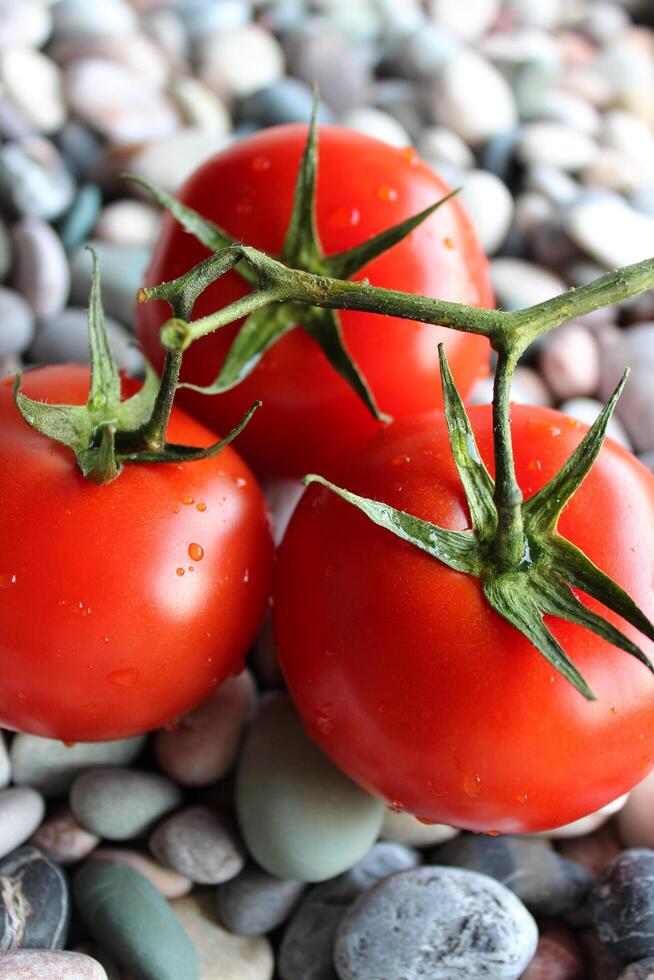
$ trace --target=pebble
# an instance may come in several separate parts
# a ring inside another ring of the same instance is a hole
[[[24,949],[0,953],[0,980],[108,980],[107,974],[100,963],[88,956],[78,953],[59,950],[55,951],[47,950]]]
[[[52,860],[60,864],[66,865],[74,863],[83,859],[95,849],[100,841],[99,836],[90,832],[80,825],[68,807],[64,806],[58,808],[47,816],[45,820],[31,838],[30,842]]]
[[[580,201],[571,207],[564,218],[566,231],[579,248],[606,268],[611,269],[640,261],[654,254],[654,219],[635,210],[624,201],[614,196],[601,196]]]
[[[519,899],[500,884],[483,875],[458,869],[423,867],[399,873],[371,888],[356,900],[341,922],[335,944],[334,961],[340,980],[378,980],[383,976],[401,977],[405,980],[416,980],[428,976],[430,980],[449,980],[486,976],[498,980],[518,980],[535,953],[538,937],[536,924]]]
[[[91,767],[129,765],[136,759],[146,742],[146,736],[140,736],[119,740],[89,743],[77,743],[69,747],[57,740],[19,733],[14,736],[10,749],[13,782],[20,786],[30,786],[39,791],[47,798],[61,796],[68,792],[78,774]]]
[[[429,7],[430,14],[440,28],[446,30],[449,34],[469,42],[477,41],[488,31],[497,17],[500,10],[500,0],[469,0],[463,5],[457,0],[431,0]]]
[[[179,131],[171,136],[118,148],[105,156],[103,164],[108,176],[117,177],[126,171],[146,178],[163,190],[174,193],[191,173],[212,156],[225,146],[225,140],[203,130],[190,127]]]
[[[196,41],[209,33],[230,30],[244,25],[250,20],[251,14],[248,5],[240,0],[223,0],[217,4],[214,0],[185,0],[185,2],[177,5],[179,15],[190,39]]]
[[[564,15],[564,5],[563,0],[540,0],[536,5],[530,0],[507,0],[508,9],[519,24],[549,30],[557,29]]]
[[[652,342],[654,335],[654,323],[634,325],[622,332],[618,341],[602,345],[602,368],[599,394],[602,399],[609,397],[626,366],[631,367],[631,373],[617,407],[616,411],[637,451],[644,452],[654,449],[654,402],[652,398],[651,372],[654,364],[654,349]]]
[[[99,847],[89,856],[89,860],[110,861],[129,866],[144,876],[163,897],[169,900],[182,897],[190,892],[192,885],[190,879],[169,868],[165,867],[154,860],[149,855],[133,850],[122,848]]]
[[[12,257],[11,256],[11,242],[9,233],[5,224],[0,217],[0,281],[4,280],[11,266]]]
[[[327,29],[321,21],[309,20],[298,30],[289,34],[285,40],[285,49],[289,70],[300,79],[310,85],[316,84],[325,102],[337,115],[368,102],[372,91],[371,69],[339,31]],[[338,70],[334,71],[334,65],[338,65]]]
[[[565,284],[561,278],[547,269],[522,259],[501,257],[492,260],[490,267],[491,277],[499,308],[507,310],[517,310],[541,303],[565,291]]]
[[[66,303],[70,289],[70,272],[67,258],[61,240],[50,225],[36,217],[25,217],[15,224],[12,231],[12,244],[14,256],[13,283],[28,302],[37,318],[46,319],[59,313]]]
[[[69,169],[74,176],[83,179],[94,179],[98,169],[103,150],[99,137],[88,128],[75,120],[69,120],[58,136],[58,145]]]
[[[281,879],[271,875],[251,863],[235,877],[219,886],[216,893],[218,915],[225,926],[232,932],[243,935],[260,935],[273,930],[280,926],[289,916],[306,886],[301,882]]]
[[[578,938],[583,948],[587,974],[595,980],[617,980],[623,968],[623,962],[616,957],[605,945],[600,942],[595,934],[589,928],[578,933]]]
[[[398,71],[401,75],[417,81],[427,81],[435,78],[443,67],[463,49],[461,42],[438,28],[435,24],[428,23],[416,29],[402,32],[396,42],[393,60]]]
[[[96,944],[90,942],[74,946],[74,952],[83,954],[92,958],[102,965],[107,975],[107,980],[129,980],[128,976],[123,974],[123,972],[111,958],[106,953],[103,949]]]
[[[649,848],[654,850],[654,776],[650,775],[637,785],[630,793],[626,803],[618,815],[617,820],[617,827],[620,838],[626,847]]]
[[[588,906],[595,933],[600,940],[612,953],[627,961],[654,956],[654,851],[642,848],[632,848],[624,851],[607,866],[590,892]]]
[[[124,324],[132,324],[137,290],[142,281],[150,256],[150,249],[141,246],[137,247],[120,246],[94,239],[88,243],[96,252],[101,270],[103,303],[106,314]],[[84,307],[88,302],[92,261],[91,256],[86,248],[81,248],[72,254],[70,261],[71,275],[71,303]]]
[[[538,115],[540,119],[558,122],[592,137],[596,136],[600,131],[602,122],[599,112],[591,102],[579,96],[561,89],[554,89],[549,92],[540,105]]]
[[[504,32],[497,32],[490,35],[481,46],[481,50],[505,76],[513,91],[520,119],[529,120],[540,115],[541,107],[560,75],[561,59],[560,53],[553,39],[540,31],[527,28],[508,33]]]
[[[200,966],[199,980],[271,980],[274,970],[274,960],[270,942],[266,937],[238,936],[227,931],[216,921],[213,901],[210,895],[201,892],[174,901],[171,907],[193,942],[198,955]],[[155,980],[167,980],[162,976]],[[183,980],[180,976],[173,980]]]
[[[198,72],[200,79],[219,95],[228,99],[246,97],[261,88],[278,80],[284,73],[284,54],[278,41],[264,29],[255,24],[248,24],[231,30],[213,32],[198,39]]]
[[[355,899],[377,882],[397,873],[414,868],[419,864],[420,858],[416,851],[399,844],[383,842],[375,844],[364,858],[348,871],[329,881],[323,882],[310,888],[293,915],[284,933],[279,952],[278,967],[282,980],[333,980],[333,948],[337,932],[347,910]]]
[[[205,84],[189,76],[180,76],[171,80],[169,88],[170,93],[177,106],[185,125],[210,133],[214,136],[223,138],[227,136],[231,129],[231,119],[226,107],[222,100]]]
[[[598,153],[597,145],[589,136],[571,127],[559,123],[543,121],[531,123],[523,127],[522,134],[517,144],[516,153],[521,162],[527,165],[532,164],[548,165],[565,171],[576,172],[592,165],[596,160]]]
[[[102,203],[102,195],[99,186],[92,183],[88,183],[81,186],[71,207],[62,219],[59,230],[61,239],[67,251],[72,250],[86,241],[96,222]]]
[[[506,835],[494,836],[463,834],[430,853],[430,863],[463,868],[490,876],[514,892],[535,916],[556,916],[573,910],[582,904],[593,880],[592,874],[583,866],[562,858],[545,841]]]
[[[158,236],[161,222],[161,213],[154,207],[138,200],[124,199],[107,204],[100,213],[93,229],[94,238],[116,245],[152,248]]]
[[[340,123],[349,129],[359,132],[393,146],[401,148],[411,144],[411,139],[405,127],[389,113],[373,107],[356,107],[344,113],[340,119]]]
[[[164,54],[150,38],[142,34],[123,36],[99,36],[59,42],[49,49],[52,57],[61,65],[85,59],[97,59],[117,63],[129,69],[139,81],[139,85],[155,91],[166,84],[169,73],[169,67]]]
[[[579,183],[569,174],[562,170],[548,165],[533,164],[527,168],[525,176],[525,187],[529,190],[544,194],[553,204],[559,207],[565,207],[573,203],[579,197],[581,190]]]
[[[552,406],[552,397],[549,390],[542,380],[539,374],[520,363],[515,370],[510,389],[510,400],[519,404],[532,405]],[[466,400],[470,404],[491,404],[493,395],[493,377],[488,377],[477,382]]]
[[[468,49],[455,56],[445,64],[427,96],[427,107],[434,122],[439,123],[453,130],[473,148],[488,140],[495,135],[514,128],[517,121],[517,109],[510,87],[500,72],[478,53]]]
[[[403,812],[399,812],[386,808],[383,819],[380,835],[381,840],[399,843],[410,847],[419,848],[437,845],[453,838],[460,833],[459,829],[440,824],[423,824],[410,814]]]
[[[585,866],[595,875],[600,874],[609,862],[619,854],[622,847],[612,823],[601,827],[591,834],[562,840],[557,845],[557,849],[561,856]]]
[[[113,957],[124,969],[135,973],[140,980],[200,980],[197,954],[192,942],[171,907],[144,876],[126,865],[102,860],[85,863],[76,874],[73,883],[75,902],[79,913],[93,936],[102,947],[110,949]]]
[[[44,364],[74,362],[89,363],[88,315],[87,310],[74,307],[69,307],[40,326],[30,351],[33,361]],[[143,358],[132,337],[121,324],[107,316],[105,320],[110,345],[119,368],[133,375],[137,375],[143,368]]]
[[[443,163],[466,170],[473,167],[475,160],[474,156],[466,144],[457,133],[450,129],[440,126],[431,126],[422,131],[417,144],[418,154],[438,172],[439,164]]]
[[[520,980],[584,980],[585,968],[582,951],[573,931],[561,923],[551,922],[539,925],[539,941],[535,955]]]
[[[544,836],[553,840],[566,839],[582,836],[591,833],[603,825],[624,806],[627,799],[627,793],[617,798],[598,810],[577,820],[534,836]]]
[[[3,732],[0,731],[0,789],[5,788],[9,783],[11,779],[11,763],[7,747],[6,738]]]
[[[180,811],[160,824],[150,837],[149,846],[155,857],[162,863],[199,884],[218,884],[234,877],[242,870],[245,860],[244,852],[230,826],[229,822],[220,814],[206,806],[196,805]]]
[[[206,786],[224,777],[234,763],[244,728],[254,708],[256,693],[254,679],[248,670],[224,682],[212,696],[182,718],[176,731],[159,730],[154,737],[154,749],[158,764],[168,776],[183,786]]]
[[[12,289],[0,287],[0,357],[6,358],[28,349],[34,335],[34,314],[29,304],[19,293]]]
[[[592,425],[601,412],[604,406],[602,402],[592,398],[573,398],[563,402],[559,407],[561,412],[588,425]],[[632,448],[631,442],[624,427],[615,413],[608,424],[607,435],[628,450]],[[588,832],[584,828],[583,833]]]
[[[243,120],[264,128],[270,126],[295,122],[309,122],[312,113],[313,95],[310,85],[305,82],[295,78],[284,77],[258,90],[241,101],[239,112]],[[334,117],[332,112],[321,99],[318,110],[318,121],[323,124],[333,122]]]
[[[465,176],[459,199],[468,213],[477,232],[482,248],[487,255],[493,255],[498,251],[509,231],[513,215],[513,199],[506,185],[495,175],[483,170],[470,170]]]
[[[47,41],[52,29],[52,17],[49,5],[39,0],[0,0],[0,49],[19,47],[28,47],[39,48]]]
[[[50,58],[38,51],[27,47],[9,47],[0,53],[0,81],[6,94],[29,124],[38,132],[49,134],[56,132],[63,126],[66,116],[66,104],[64,99],[61,75],[58,67]]]
[[[248,733],[238,763],[236,787],[236,806],[240,830],[250,853],[260,866],[275,876],[305,881],[319,881],[333,876],[352,866],[367,852],[379,833],[383,811],[383,804],[364,793],[327,759],[309,738],[288,697],[275,695],[263,704]]]
[[[618,980],[654,980],[654,957],[648,957],[648,958],[635,963],[630,964],[624,971],[620,973]]]
[[[70,915],[70,904],[68,883],[61,869],[34,847],[28,846],[17,850],[0,862],[0,949],[5,950],[23,947],[35,949],[62,949],[67,939]]]
[[[75,184],[61,157],[52,143],[40,136],[27,136],[14,142],[6,144],[0,148],[0,198],[19,214],[33,216],[46,221],[57,220],[70,206],[75,196]]]
[[[45,810],[44,799],[38,791],[29,787],[14,787],[0,791],[0,857],[4,857],[29,838],[41,823]]]
[[[72,812],[82,826],[101,837],[111,840],[125,840],[144,834],[156,820],[180,804],[183,798],[181,790],[166,777],[151,771],[110,767],[89,769],[77,776],[70,790],[70,804]]]
[[[60,0],[53,5],[54,39],[84,38],[102,35],[129,35],[138,29],[136,15],[127,0],[94,0],[90,5],[87,0]]]
[[[598,344],[591,331],[580,324],[570,323],[547,335],[540,350],[539,366],[545,381],[558,400],[568,399],[578,396],[590,396],[597,390],[600,378],[600,352]]]

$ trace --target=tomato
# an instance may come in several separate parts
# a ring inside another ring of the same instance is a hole
[[[484,598],[479,578],[457,572],[378,526],[324,487],[311,486],[305,493],[290,523],[280,549],[274,585],[274,626],[282,665],[290,690],[311,735],[334,761],[365,789],[420,818],[480,831],[524,832],[548,829],[575,820],[619,796],[652,771],[654,763],[654,678],[640,662],[580,627],[548,616],[546,622],[598,697],[587,702],[519,632],[492,610]],[[608,440],[584,484],[563,511],[558,529],[634,598],[650,619],[654,613],[654,478],[633,456]],[[339,476],[339,485],[455,531],[469,527],[469,513],[450,451],[444,418],[439,415],[394,424],[381,432]],[[513,405],[512,424],[518,482],[527,498],[541,488],[558,470],[581,440],[586,427],[550,409]],[[469,411],[482,458],[493,471],[491,407],[478,405]],[[630,636],[651,657],[654,644],[592,600],[580,597]]]
[[[239,448],[260,475],[301,475],[315,468],[325,472],[332,461],[379,426],[345,381],[334,371],[313,339],[303,330],[294,330],[268,351],[249,377],[234,390],[209,398],[190,391],[179,391],[180,403],[219,432],[229,430],[257,398],[265,405],[239,440]],[[433,204],[449,191],[445,184],[410,148],[404,151],[343,128],[320,128],[316,223],[326,255],[346,250]],[[306,125],[288,125],[265,130],[232,146],[206,162],[184,185],[179,198],[240,240],[270,253],[280,253],[290,217],[297,171],[307,134]],[[437,358],[437,342],[444,341],[454,377],[463,395],[487,369],[488,347],[485,338],[457,333],[441,327],[357,312],[340,313],[346,343],[383,411],[399,419],[428,411],[442,403]],[[457,199],[443,206],[399,244],[364,268],[355,278],[368,277],[372,284],[485,307],[494,305],[486,262],[469,221]],[[178,277],[207,255],[206,249],[167,215],[145,282],[152,284]],[[239,327],[236,323],[196,343],[186,352],[182,378],[203,385],[214,380]],[[138,308],[138,334],[149,357],[160,368],[163,358],[157,334],[171,310],[159,301]],[[233,271],[207,289],[196,305],[194,317],[205,316],[246,294],[250,287]]]
[[[262,492],[249,469],[230,446],[215,458],[183,464],[127,465],[116,481],[99,487],[81,477],[72,452],[26,426],[15,405],[10,382],[0,386],[0,449],[4,531],[0,553],[0,596],[2,627],[0,638],[0,726],[70,741],[121,738],[161,726],[204,699],[229,672],[238,668],[261,623],[268,597],[272,546]],[[76,364],[33,370],[24,376],[23,391],[33,399],[80,404],[87,401],[89,370]],[[205,446],[216,440],[212,432],[175,408],[169,426],[169,440]]]

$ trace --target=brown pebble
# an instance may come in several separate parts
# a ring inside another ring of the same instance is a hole
[[[521,980],[584,980],[584,964],[582,951],[573,931],[561,923],[541,924],[538,946],[534,957],[526,971],[521,975]]]
[[[49,815],[31,839],[31,843],[53,860],[60,864],[71,864],[84,858],[96,847],[100,840],[98,836],[81,827],[68,807],[64,806],[56,809]]]
[[[623,849],[612,825],[608,824],[589,835],[560,841],[557,848],[562,857],[576,862],[586,867],[595,874],[599,875],[610,861]]]
[[[126,864],[143,875],[165,899],[171,899],[182,897],[191,891],[192,883],[189,878],[170,868],[165,867],[146,854],[129,849],[107,847],[98,849],[90,855],[90,859],[103,860]]]

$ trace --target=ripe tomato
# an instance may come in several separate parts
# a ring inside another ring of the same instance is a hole
[[[367,790],[424,819],[480,831],[525,832],[552,828],[579,818],[618,797],[653,770],[654,760],[654,678],[639,662],[584,629],[548,616],[546,622],[598,697],[589,703],[563,679],[522,635],[489,607],[478,578],[456,572],[377,525],[328,490],[315,486],[308,489],[290,523],[280,551],[274,587],[274,626],[284,673],[296,703],[312,736],[340,767]],[[608,440],[588,478],[563,512],[558,529],[633,597],[650,618],[654,612],[654,478],[636,459]],[[341,486],[452,529],[470,527],[467,506],[451,455],[443,416],[433,416],[388,426],[338,477]],[[514,405],[512,423],[518,482],[528,498],[554,475],[581,440],[586,427],[552,410]],[[469,410],[483,460],[492,468],[492,419],[489,405]],[[631,637],[651,657],[654,644],[592,600],[583,599]]]
[[[0,385],[0,481],[5,529],[0,550],[0,597],[2,625],[0,640],[0,726],[66,740],[104,740],[132,735],[164,724],[207,697],[216,685],[240,664],[260,624],[267,604],[272,547],[262,493],[249,469],[230,446],[211,459],[183,464],[126,465],[118,480],[99,487],[81,477],[72,452],[26,426],[15,405],[10,384]],[[25,374],[23,390],[34,399],[79,404],[87,401],[89,370],[76,364],[36,370]],[[216,436],[180,410],[172,410],[169,440],[207,446]]]
[[[355,442],[373,432],[379,425],[304,330],[294,330],[277,343],[242,384],[223,395],[207,397],[182,389],[179,402],[218,431],[228,431],[257,398],[264,406],[240,438],[239,448],[259,474],[287,476],[324,468]],[[319,130],[317,225],[325,254],[330,255],[352,247],[429,206],[447,194],[446,184],[410,149],[402,151],[352,131],[327,126]],[[270,128],[226,149],[203,165],[184,185],[179,197],[237,239],[271,253],[280,253],[290,215],[298,166],[307,136],[307,126],[293,125]],[[441,400],[436,344],[443,340],[455,380],[464,396],[486,369],[488,349],[485,339],[434,326],[358,312],[340,313],[346,343],[383,411],[399,419],[432,410]],[[372,284],[475,305],[494,305],[485,260],[469,220],[456,199],[434,213],[406,239],[367,266],[355,278],[368,277]],[[150,285],[178,277],[206,256],[208,251],[168,215],[145,280]],[[185,355],[182,379],[205,385],[216,377],[241,321],[195,343]],[[171,310],[159,301],[138,308],[138,334],[149,357],[159,369],[163,360],[157,333]],[[205,291],[196,305],[194,317],[205,316],[246,294],[250,287],[233,271]]]

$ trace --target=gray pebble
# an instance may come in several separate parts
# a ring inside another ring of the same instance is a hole
[[[633,848],[624,851],[607,866],[590,892],[588,906],[596,937],[615,954],[626,961],[654,957],[654,851],[642,848]]]
[[[518,980],[533,956],[537,945],[538,931],[534,920],[516,896],[494,880],[474,872],[451,868],[424,867],[397,874],[376,885],[357,899],[341,923],[335,944],[334,961],[340,980],[389,980],[400,977],[404,980],[465,980],[471,977],[493,980]]]
[[[565,291],[565,284],[561,278],[552,272],[534,263],[519,259],[501,257],[493,260],[490,265],[490,272],[499,308],[507,310],[521,309],[540,303]]]
[[[0,792],[0,857],[4,857],[29,838],[38,827],[43,819],[45,811],[45,806],[43,798],[36,790],[26,787],[13,787]]]
[[[341,117],[341,124],[348,128],[396,147],[403,148],[411,145],[411,138],[403,125],[389,113],[381,109],[367,106],[361,106],[346,111]]]
[[[81,363],[89,362],[88,314],[86,310],[70,307],[40,326],[30,350],[31,360],[41,364],[74,362]],[[108,332],[109,342],[119,368],[125,370],[128,374],[137,375],[143,370],[143,358],[132,337],[121,324],[111,318],[105,318],[105,324]]]
[[[234,933],[246,935],[260,935],[275,929],[285,922],[299,899],[306,886],[301,882],[276,878],[251,863],[234,878],[219,885],[216,894],[218,915],[226,927]]]
[[[654,186],[651,187],[639,190],[634,192],[630,198],[630,202],[636,210],[654,219]]]
[[[142,282],[150,257],[149,248],[120,246],[105,242],[92,240],[89,244],[94,248],[98,256],[102,278],[102,295],[104,307],[107,314],[114,317],[121,323],[129,325],[133,322],[134,309],[136,302],[136,293]],[[88,250],[82,248],[73,253],[71,260],[71,274],[72,278],[71,297],[73,303],[83,307],[88,301],[92,261]]]
[[[210,33],[229,30],[240,27],[249,22],[252,16],[249,4],[240,0],[222,0],[218,3],[213,0],[187,0],[176,5],[176,9],[190,39],[195,41]]]
[[[100,838],[81,827],[68,807],[58,807],[55,811],[48,814],[44,821],[32,836],[30,842],[48,857],[57,863],[65,865],[75,863],[81,860],[97,847]]]
[[[624,969],[619,975],[618,980],[654,980],[654,957],[650,957],[631,964]]]
[[[28,348],[34,335],[34,314],[32,309],[25,299],[18,293],[11,289],[0,287],[0,357],[5,358],[21,352]]]
[[[429,23],[413,31],[402,32],[396,44],[392,56],[392,62],[401,75],[417,81],[427,81],[435,78],[440,70],[460,52],[462,46],[460,41],[440,29],[434,24]]]
[[[94,174],[102,154],[102,145],[98,137],[87,127],[75,120],[70,120],[58,136],[58,145],[70,171],[78,178],[88,179]]]
[[[285,77],[259,90],[242,100],[239,109],[240,118],[264,127],[293,122],[308,122],[311,116],[313,95],[310,85],[298,79]],[[334,121],[333,112],[321,101],[318,112],[319,123],[326,124]]]
[[[465,170],[474,167],[474,157],[467,145],[453,130],[440,126],[433,126],[423,130],[418,141],[417,146],[418,154],[437,170],[442,162]]]
[[[70,288],[70,271],[67,257],[60,239],[50,225],[36,217],[25,217],[14,225],[12,234],[14,257],[13,283],[25,298],[38,319],[47,319],[62,311],[68,297]]]
[[[545,164],[565,171],[576,172],[592,165],[597,158],[598,150],[596,143],[588,136],[571,127],[552,122],[534,122],[525,126],[517,146],[517,156],[524,164]]]
[[[29,136],[17,141],[0,147],[0,198],[19,214],[32,216],[48,221],[57,219],[71,206],[75,192],[75,184],[62,159],[52,143],[40,136]]]
[[[137,30],[138,26],[136,15],[127,0],[93,0],[92,5],[86,0],[59,0],[53,7],[53,40],[113,35],[125,35]]]
[[[109,978],[104,968],[97,960],[79,953],[60,950],[48,950],[22,949],[0,954],[0,980],[117,980],[117,978]]]
[[[70,806],[73,813],[82,826],[101,837],[113,840],[127,840],[146,832],[156,820],[180,804],[182,800],[182,791],[166,777],[153,772],[119,768],[97,768],[87,770],[76,778],[70,793]]]
[[[543,378],[558,400],[567,399],[578,396],[588,396],[594,394],[598,388],[600,377],[600,350],[596,339],[591,330],[579,323],[568,323],[546,336],[540,349],[539,365]]]
[[[59,230],[62,241],[68,252],[85,242],[96,222],[102,203],[102,196],[100,188],[95,184],[84,184],[80,189],[71,207],[62,219]]]
[[[654,364],[654,323],[641,323],[621,332],[615,341],[609,336],[607,343],[600,338],[602,353],[602,366],[599,396],[603,399],[608,398],[617,384],[625,368],[630,367],[631,373],[617,407],[617,413],[637,451],[642,452],[654,449],[654,394],[651,381]]]
[[[132,738],[105,742],[83,743],[67,746],[62,741],[26,734],[18,734],[13,737],[10,749],[13,782],[20,786],[30,786],[38,790],[47,798],[63,795],[68,791],[78,774],[86,769],[96,766],[114,766],[131,764],[139,754],[146,741],[146,736],[137,736]]]
[[[70,912],[70,901],[67,881],[61,869],[53,862],[44,857],[38,849],[27,846],[14,852],[0,863],[0,949],[4,950],[20,948],[58,949],[65,945],[68,931]]]
[[[369,100],[372,89],[372,79],[370,69],[340,33],[326,26],[320,20],[310,20],[302,27],[285,38],[285,50],[290,72],[308,84],[317,84],[322,98],[335,113],[342,113]]]
[[[286,928],[280,948],[278,966],[282,980],[333,980],[332,952],[338,928],[347,910],[357,897],[377,882],[396,873],[414,868],[421,862],[417,851],[397,843],[381,842],[373,846],[366,856],[351,869],[336,877],[312,887],[301,902]]]
[[[162,863],[199,884],[218,884],[234,877],[242,870],[245,859],[244,852],[228,822],[222,815],[207,807],[198,805],[180,811],[158,825],[150,837],[149,846],[154,856]]]

